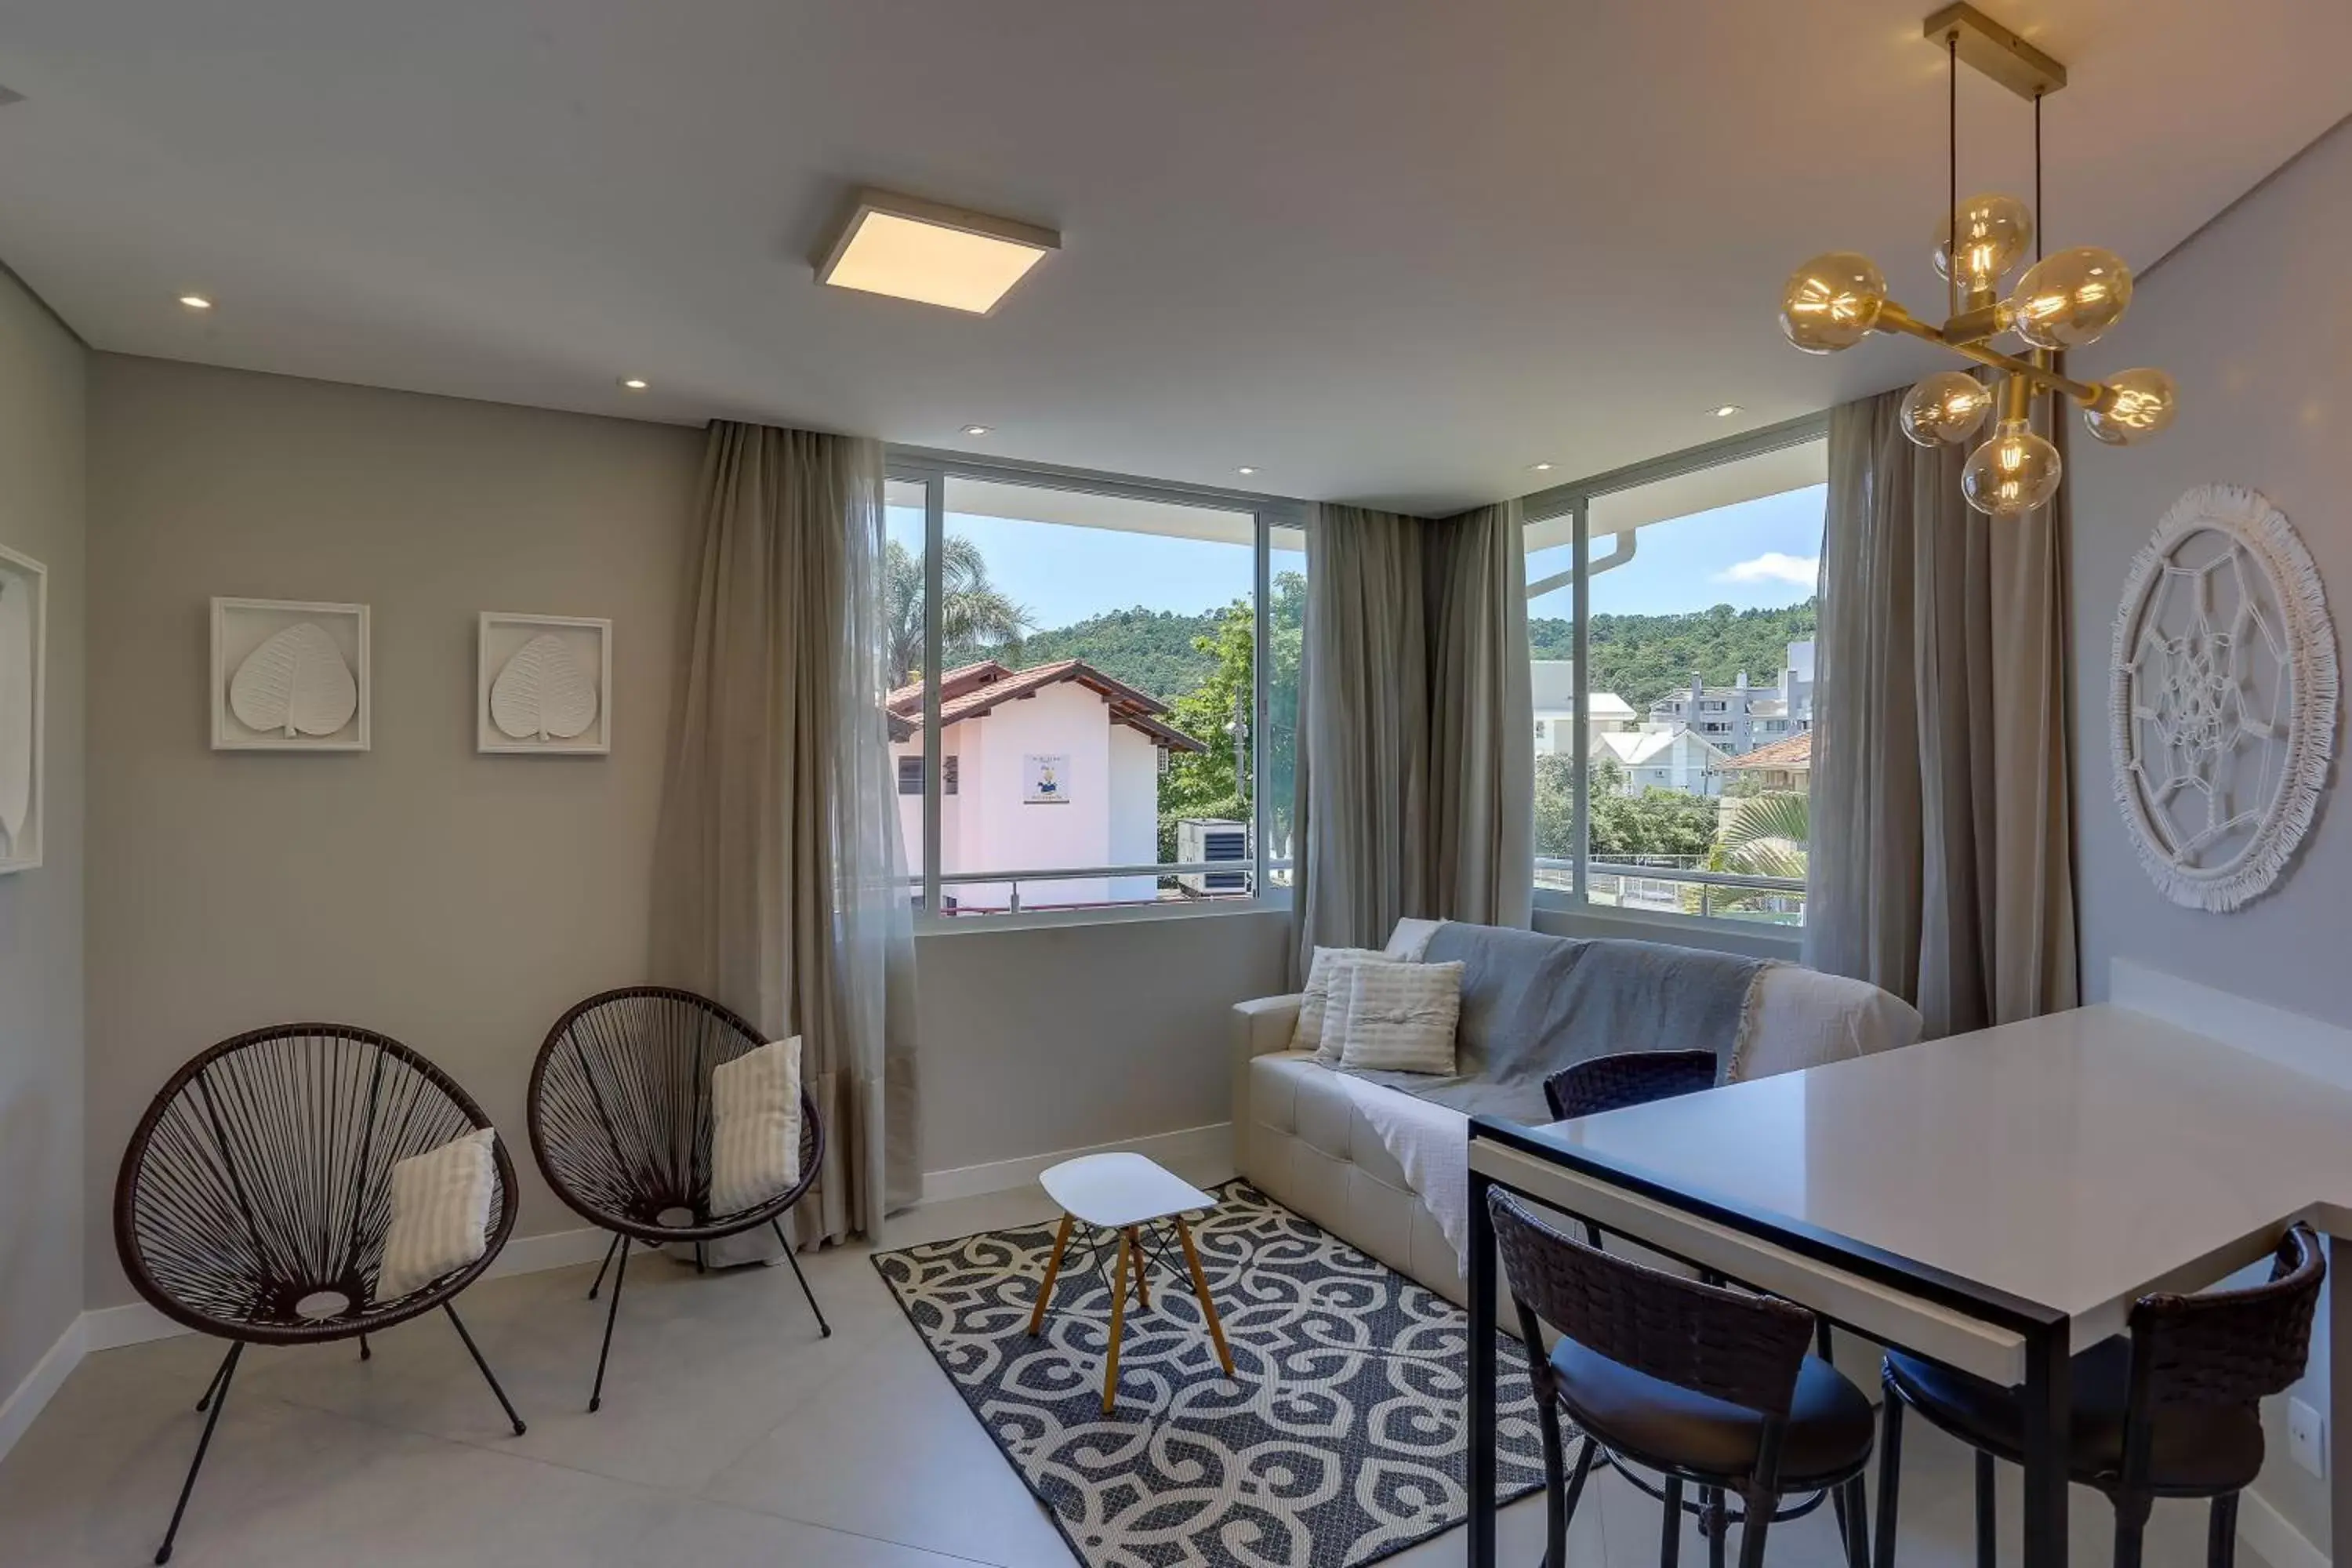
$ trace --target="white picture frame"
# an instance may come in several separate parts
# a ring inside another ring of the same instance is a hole
[[[484,611],[478,617],[476,716],[478,753],[491,755],[606,756],[612,742],[612,620],[604,618]],[[543,721],[569,707],[572,721],[579,720],[583,697],[593,704],[593,716],[578,732],[565,734],[571,721],[548,726]]]
[[[370,751],[372,743],[371,613],[366,605],[215,596],[211,603],[211,745],[217,751],[332,752]],[[239,683],[250,680],[249,661],[268,658],[263,647],[285,647],[279,639],[289,636],[300,640],[293,658],[278,660],[292,671],[293,688],[270,693],[286,724],[265,729],[247,721],[257,712]],[[313,700],[310,719],[289,710],[324,689],[328,705]],[[336,727],[320,733],[320,715],[343,717]],[[346,683],[349,712],[332,700]],[[323,665],[329,651],[341,665],[341,676]],[[323,672],[324,681],[311,681],[312,672]]]
[[[47,672],[47,568],[39,561],[0,545],[0,876],[41,867],[44,852]]]
[[[1061,805],[1069,804],[1071,757],[1069,753],[1024,753],[1023,761],[1023,804],[1030,805]]]

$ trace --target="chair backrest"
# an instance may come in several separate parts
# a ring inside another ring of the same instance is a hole
[[[1710,1050],[1628,1051],[1590,1058],[1549,1075],[1543,1084],[1548,1104],[1555,1120],[1567,1120],[1695,1092],[1714,1087],[1717,1072],[1717,1056]]]
[[[529,1107],[530,1132],[539,1161],[561,1196],[601,1221],[624,1220],[638,1235],[692,1228],[696,1222],[660,1221],[663,1213],[678,1209],[707,1219],[711,1138],[710,1082],[712,1069],[767,1043],[757,1027],[715,1001],[676,988],[642,986],[605,992],[572,1007],[550,1031],[533,1069]],[[803,1184],[813,1178],[821,1152],[821,1133],[811,1100],[803,1094]]]
[[[1520,1312],[1526,1343],[1538,1346],[1537,1320],[1609,1361],[1679,1387],[1776,1418],[1786,1418],[1813,1333],[1813,1314],[1779,1299],[1744,1294],[1680,1278],[1589,1247],[1549,1225],[1502,1189],[1490,1189],[1489,1204],[1507,1280]]]
[[[2316,1304],[2326,1267],[2311,1227],[2298,1223],[2281,1237],[2267,1282],[2243,1289],[2191,1295],[2158,1294],[2139,1299],[2131,1310],[2134,1407],[2245,1405],[2286,1389],[2305,1373]]]
[[[292,1303],[315,1291],[339,1290],[355,1303],[369,1300],[391,1216],[391,1167],[490,1122],[479,1106],[441,1069],[395,1039],[349,1025],[304,1023],[270,1026],[219,1043],[184,1066],[155,1098],[125,1150],[115,1194],[115,1234],[124,1268],[142,1295],[177,1320],[203,1329],[299,1323]],[[486,1262],[513,1223],[511,1161],[500,1144]],[[300,1330],[257,1339],[315,1337]],[[341,1331],[323,1323],[315,1334]]]

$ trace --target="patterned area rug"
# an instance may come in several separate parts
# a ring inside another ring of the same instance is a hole
[[[1043,1334],[1031,1340],[1026,1326],[1053,1241],[1053,1226],[999,1231],[876,1256],[874,1262],[944,1370],[1084,1563],[1094,1568],[1345,1568],[1375,1562],[1461,1523],[1466,1517],[1466,1313],[1236,1181],[1194,1233],[1235,1363],[1235,1378],[1224,1377],[1180,1260],[1152,1268],[1150,1311],[1129,1310],[1120,1357],[1117,1415],[1105,1419],[1099,1405],[1110,1288],[1075,1240]],[[1541,1486],[1540,1447],[1531,1391],[1517,1342],[1501,1334],[1498,1500],[1523,1497]]]

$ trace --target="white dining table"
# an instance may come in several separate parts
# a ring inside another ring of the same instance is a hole
[[[1486,1191],[1498,1185],[1667,1254],[1803,1304],[1835,1324],[2026,1391],[2025,1568],[2061,1568],[2065,1562],[2067,1485],[2059,1436],[2068,1430],[2068,1356],[2125,1329],[2132,1302],[2150,1291],[2200,1289],[2269,1255],[2285,1226],[2303,1219],[2331,1238],[2352,1236],[2352,1089],[2137,1010],[2103,1005],[1541,1128],[1477,1118],[1471,1128],[1471,1564],[1495,1563],[1496,1258]],[[2336,1466],[2332,1482],[2333,1560],[2352,1565],[2352,1465]],[[2330,1425],[2352,1434],[2352,1349],[2331,1356]],[[2352,1290],[2329,1289],[2329,1331],[2352,1347]]]

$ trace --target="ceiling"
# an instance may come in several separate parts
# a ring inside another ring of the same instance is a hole
[[[739,416],[1165,479],[1435,510],[1492,500],[1652,457],[1907,380],[1934,351],[1883,339],[1826,361],[1789,350],[1773,322],[1779,283],[1796,261],[1831,247],[1870,251],[1923,315],[1939,293],[1927,254],[1944,184],[1942,57],[1917,34],[1929,0],[1811,0],[1781,6],[1623,0],[15,0],[0,27],[0,82],[26,98],[0,110],[0,255],[97,347],[400,388],[689,423]],[[2144,268],[2352,109],[2352,6],[2278,0],[1995,0],[1995,12],[2069,65],[2073,83],[2045,107],[2052,243],[2103,242]],[[1060,229],[1065,244],[987,320],[814,286],[809,260],[849,188],[867,183]],[[1999,88],[1963,73],[1961,185],[2030,187],[2031,111]],[[201,316],[173,302],[192,289],[218,300]]]

